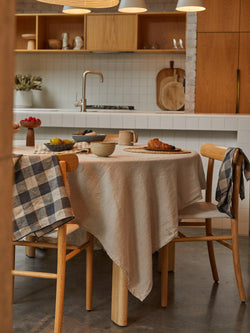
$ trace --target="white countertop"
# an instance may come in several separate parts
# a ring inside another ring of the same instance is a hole
[[[148,112],[136,110],[100,110],[84,112],[76,111],[76,109],[53,109],[31,108],[29,109],[14,109],[14,117],[15,121],[19,121],[31,115],[41,119],[42,123],[42,127],[65,127],[88,128],[133,129],[153,129],[162,130],[166,129],[189,130],[229,131],[250,130],[250,115],[228,114],[206,114],[186,113],[179,111],[174,112],[168,111],[156,111]]]

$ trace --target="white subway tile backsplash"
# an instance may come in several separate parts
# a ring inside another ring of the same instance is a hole
[[[82,96],[82,73],[86,70],[93,70],[102,71],[104,78],[104,82],[100,84],[98,75],[88,75],[87,79],[86,92],[87,104],[128,105],[135,105],[137,110],[146,111],[159,110],[156,101],[156,75],[162,68],[169,67],[170,60],[173,60],[173,56],[166,54],[152,54],[150,55],[140,54],[55,54],[16,54],[16,72],[40,75],[43,79],[43,90],[38,92],[34,92],[33,106],[39,108],[72,108],[77,94],[79,100]],[[185,55],[174,55],[175,66],[181,68],[185,69]]]

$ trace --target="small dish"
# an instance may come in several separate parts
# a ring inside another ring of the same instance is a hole
[[[115,149],[116,143],[104,142],[92,142],[90,145],[91,152],[96,155],[100,157],[107,157],[111,155],[114,151]]]
[[[75,143],[76,142],[71,142],[73,143],[63,144],[56,144],[44,143],[45,146],[50,150],[54,152],[57,152],[67,150],[71,150],[73,147]]]
[[[59,39],[48,39],[49,50],[50,49],[62,49],[62,41]]]
[[[92,135],[94,136],[90,135],[80,135],[74,134],[76,135],[72,135],[72,137],[75,141],[80,142],[86,142],[103,141],[105,139],[106,135],[107,134],[102,134]]]

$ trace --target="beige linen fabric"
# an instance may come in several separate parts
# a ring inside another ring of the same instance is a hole
[[[150,293],[152,286],[152,253],[166,244],[176,236],[178,220],[178,211],[201,198],[201,189],[206,185],[200,156],[196,152],[180,155],[152,154],[143,154],[124,152],[122,147],[117,146],[114,154],[107,158],[98,157],[91,155],[78,155],[80,164],[77,170],[69,175],[69,180],[71,191],[71,202],[79,225],[91,233],[100,241],[110,258],[125,271],[128,277],[128,290],[141,301]]]

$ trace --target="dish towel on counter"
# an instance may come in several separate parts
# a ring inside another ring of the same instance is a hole
[[[32,233],[39,237],[70,221],[75,217],[65,188],[60,168],[57,157],[53,155],[49,155],[40,156],[36,155],[30,156],[23,155],[17,160],[14,167],[15,176],[13,199],[13,234],[16,241]]]
[[[233,185],[233,174],[235,166],[233,162],[233,158],[236,148],[228,148],[225,155],[219,171],[219,175],[217,187],[216,192],[216,201],[218,201],[217,207],[219,211],[226,213],[229,217],[233,218],[232,207]],[[242,201],[245,197],[244,184],[243,173],[244,173],[246,180],[250,180],[250,163],[248,159],[241,149],[239,149],[239,153],[243,155],[243,160],[241,173],[240,186],[240,197]]]

